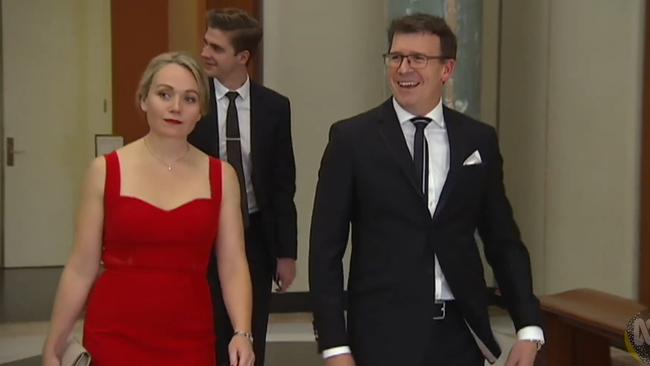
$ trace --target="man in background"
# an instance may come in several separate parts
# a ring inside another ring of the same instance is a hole
[[[297,243],[296,210],[294,202],[295,186],[295,167],[290,128],[290,104],[287,98],[250,80],[247,67],[262,37],[262,29],[259,22],[240,9],[210,10],[207,16],[207,29],[204,36],[204,44],[201,54],[206,72],[211,79],[211,112],[199,122],[190,137],[190,142],[207,154],[229,162],[237,172],[240,183],[242,208],[245,228],[246,249],[253,287],[253,328],[254,348],[257,366],[263,366],[272,281],[276,280],[280,292],[286,291],[294,280],[296,272]],[[228,344],[233,334],[246,336],[249,330],[233,330],[228,320],[216,274],[217,269],[212,265],[210,274],[213,290],[217,335],[217,351],[220,364],[228,364]]]

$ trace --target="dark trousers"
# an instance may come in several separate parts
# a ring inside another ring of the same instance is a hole
[[[266,241],[263,234],[263,229],[259,213],[250,215],[250,223],[245,232],[246,253],[252,282],[253,298],[252,331],[254,342],[253,346],[256,360],[255,366],[264,366],[266,340],[272,281],[275,269],[275,261],[270,255]],[[233,334],[233,329],[223,301],[220,283],[217,274],[216,263],[212,263],[209,270],[213,301],[215,312],[215,325],[217,340],[216,348],[218,365],[229,365],[228,346]]]
[[[446,308],[446,315],[444,319],[431,321],[431,339],[430,346],[426,353],[424,361],[421,366],[484,366],[484,358],[462,316],[454,302],[448,302]]]

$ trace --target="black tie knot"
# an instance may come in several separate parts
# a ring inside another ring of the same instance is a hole
[[[225,94],[225,96],[230,100],[228,101],[233,102],[239,95],[239,93],[235,91],[230,91]]]
[[[415,117],[410,119],[410,122],[413,123],[416,128],[417,129],[421,129],[423,130],[432,120],[432,119],[425,117]]]

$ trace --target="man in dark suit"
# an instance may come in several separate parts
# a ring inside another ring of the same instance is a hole
[[[256,361],[255,365],[263,366],[272,280],[276,281],[279,291],[285,291],[295,279],[297,248],[296,211],[294,202],[295,184],[295,167],[290,128],[290,106],[287,98],[250,80],[247,70],[247,65],[262,36],[262,29],[258,22],[243,11],[237,9],[211,10],[207,17],[207,29],[204,36],[204,46],[201,53],[206,73],[211,77],[211,112],[199,122],[190,137],[190,142],[206,153],[230,162],[237,172],[240,182],[242,209],[245,227],[246,250],[253,287],[253,304],[252,331]],[[238,329],[233,330],[228,319],[216,274],[217,270],[213,264],[209,273],[213,289],[217,335],[217,351],[220,364],[228,364],[228,345],[232,336],[248,336],[252,330]]]
[[[321,164],[312,220],[310,244],[310,289],[313,297],[314,319],[319,345],[327,365],[392,366],[399,365],[428,366],[482,366],[485,359],[493,363],[501,352],[489,324],[487,293],[481,260],[474,237],[476,229],[483,240],[487,259],[493,268],[506,304],[516,327],[518,338],[510,354],[507,365],[532,366],[538,348],[543,342],[539,302],[533,293],[529,255],[521,240],[502,182],[502,162],[494,128],[442,106],[442,89],[455,69],[456,37],[442,18],[416,13],[393,21],[389,30],[389,51],[384,57],[393,97],[374,109],[334,124]],[[347,302],[344,297],[342,258],[346,247],[351,224],[352,242]]]

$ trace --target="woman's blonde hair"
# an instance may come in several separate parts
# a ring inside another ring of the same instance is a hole
[[[151,60],[143,73],[139,83],[136,95],[136,103],[139,109],[140,104],[147,96],[150,90],[155,75],[164,67],[170,64],[175,64],[185,68],[192,74],[197,83],[199,98],[201,115],[204,116],[208,113],[209,105],[209,82],[207,76],[200,65],[193,57],[186,53],[182,52],[169,52],[158,55]]]

